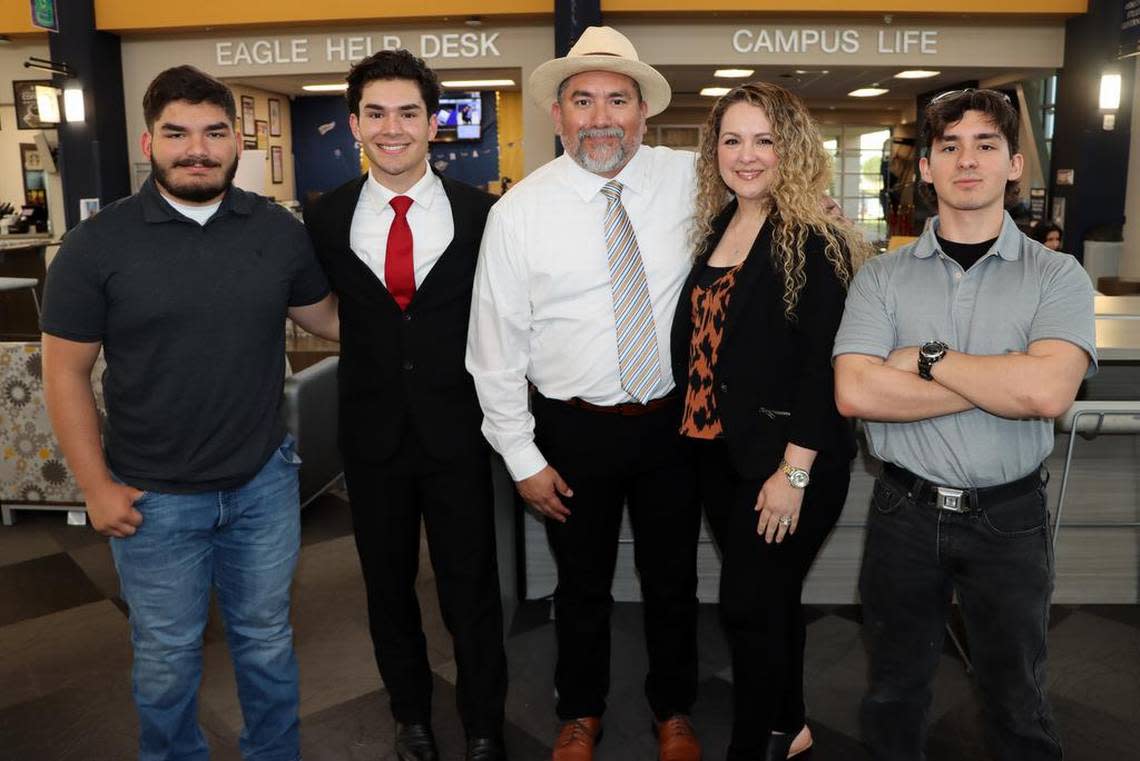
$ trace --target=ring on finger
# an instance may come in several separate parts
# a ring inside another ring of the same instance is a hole
[[[779,524],[785,527],[790,527],[793,521],[791,515],[784,515],[779,520]]]

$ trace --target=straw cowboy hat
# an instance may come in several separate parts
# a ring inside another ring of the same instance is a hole
[[[643,100],[648,104],[648,117],[662,112],[671,101],[671,88],[667,81],[657,70],[640,61],[633,45],[625,36],[609,26],[588,27],[566,56],[545,62],[535,69],[528,80],[531,97],[540,105],[548,110],[556,100],[558,88],[563,81],[576,74],[589,71],[607,71],[625,75],[633,79],[639,84]]]

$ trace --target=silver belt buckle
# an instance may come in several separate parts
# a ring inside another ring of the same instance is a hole
[[[959,513],[963,513],[968,511],[962,498],[966,490],[943,487],[936,487],[937,495],[935,506],[941,509]]]

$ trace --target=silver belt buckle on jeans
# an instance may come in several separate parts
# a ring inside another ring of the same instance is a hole
[[[935,506],[940,509],[961,513],[968,512],[968,508],[964,503],[963,496],[966,490],[943,487],[936,487],[937,495],[935,502]]]

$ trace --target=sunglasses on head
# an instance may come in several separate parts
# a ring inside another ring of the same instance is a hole
[[[940,102],[957,98],[972,93],[977,93],[1001,97],[1008,104],[1013,104],[1008,94],[995,90],[990,89],[968,88],[963,88],[944,92],[937,95],[929,101],[930,105]]]

